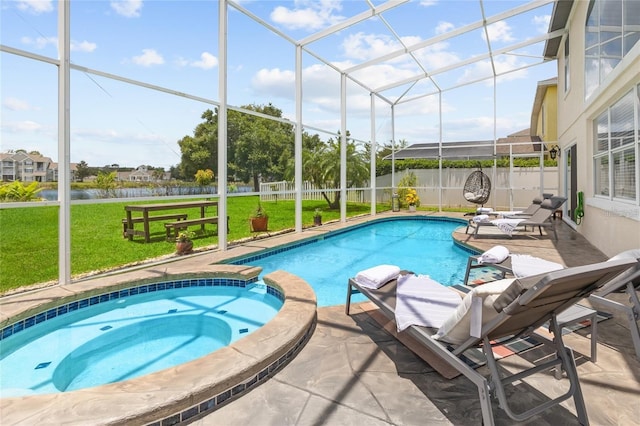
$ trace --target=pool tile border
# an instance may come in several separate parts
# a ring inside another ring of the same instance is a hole
[[[260,384],[270,378],[290,361],[305,345],[312,335],[316,325],[315,320],[299,340],[284,354],[265,368],[241,383],[236,384],[214,396],[196,403],[190,407],[148,424],[145,426],[169,426],[178,424],[191,419],[196,416],[208,414],[240,397],[246,392],[250,390],[256,385]]]
[[[184,279],[146,284],[108,292],[73,301],[38,313],[4,327],[0,332],[0,341],[45,321],[88,307],[118,299],[135,295],[181,288],[200,287],[240,287],[245,288],[253,285],[266,288],[266,292],[284,302],[284,294],[277,288],[264,284],[256,284],[258,276],[247,280],[228,278],[204,278]]]

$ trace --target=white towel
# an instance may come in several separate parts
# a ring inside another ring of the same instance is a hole
[[[476,213],[478,214],[489,213],[493,212],[493,209],[489,207],[479,207],[481,208],[477,208]]]
[[[460,295],[453,290],[424,275],[415,276],[410,274],[399,277],[396,293],[396,299],[395,318],[398,332],[402,331],[412,325],[416,325],[439,328],[456,309],[462,299]]]
[[[473,221],[477,223],[486,222],[490,221],[489,220],[489,215],[485,214],[480,214],[482,215],[477,215],[473,217]]]
[[[565,268],[560,264],[529,255],[519,255],[515,254],[511,256],[513,274],[518,278],[544,273]]]
[[[393,265],[384,265],[384,264],[361,271],[356,275],[355,280],[364,287],[377,289],[393,279],[397,278],[400,272],[400,267]]]
[[[497,245],[486,251],[482,254],[477,259],[478,264],[491,264],[500,263],[504,261],[509,255],[509,251],[505,246]]]
[[[490,222],[497,227],[503,232],[511,236],[517,227],[521,222],[526,219],[511,219],[506,218],[502,219],[495,219]]]

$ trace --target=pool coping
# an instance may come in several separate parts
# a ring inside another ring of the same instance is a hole
[[[284,271],[276,271],[264,277],[264,283],[280,290],[284,296],[284,304],[274,318],[258,330],[226,347],[187,363],[127,381],[63,393],[2,398],[0,402],[0,415],[4,424],[48,424],[53,419],[64,424],[175,424],[212,410],[237,398],[281,369],[307,342],[314,330],[316,318],[316,297],[311,287],[302,279]],[[142,270],[80,283],[53,287],[16,296],[0,302],[3,327],[11,322],[77,299],[139,285],[183,279],[220,277],[250,281],[259,275],[261,269],[257,267],[200,263],[198,268],[175,263],[167,265],[161,273],[156,269]]]

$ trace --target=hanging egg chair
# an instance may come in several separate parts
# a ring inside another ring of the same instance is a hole
[[[486,203],[489,198],[491,190],[491,184],[490,180],[486,174],[482,172],[481,168],[470,174],[465,183],[463,191],[464,198],[469,202],[476,204],[483,205]]]

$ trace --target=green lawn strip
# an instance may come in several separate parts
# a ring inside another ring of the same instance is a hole
[[[135,237],[133,241],[123,238],[121,220],[126,217],[124,206],[132,202],[117,202],[115,203],[75,204],[71,206],[71,275],[76,276],[90,272],[102,271],[175,253],[175,241],[166,241],[166,234],[163,222],[150,222],[151,243],[145,243],[143,237]],[[58,276],[58,207],[0,209],[0,223],[2,227],[2,237],[0,241],[0,293],[24,286],[56,280]],[[250,237],[249,217],[258,204],[258,196],[228,197],[229,234],[227,238],[229,242]],[[261,202],[269,217],[269,232],[294,228],[295,201]],[[321,209],[323,223],[341,218],[339,210],[329,210],[326,201],[303,201],[303,226],[312,226],[315,209]],[[202,233],[199,226],[189,227],[195,232],[194,249],[218,244],[217,227],[209,224],[205,226],[206,232]],[[347,203],[347,215],[352,216],[370,213],[370,205]],[[183,210],[191,218],[199,217],[199,208]],[[209,208],[207,212],[209,216],[217,215],[216,211]],[[389,206],[379,205],[378,211],[388,210]],[[136,229],[142,229],[142,224],[136,224]]]

